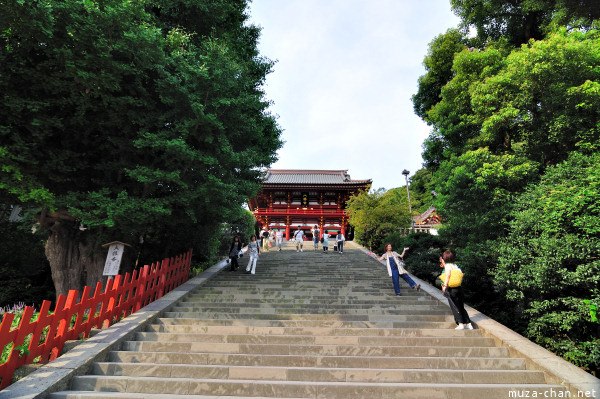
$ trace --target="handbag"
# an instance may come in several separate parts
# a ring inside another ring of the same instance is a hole
[[[452,270],[448,284],[448,287],[453,288],[455,288],[461,286],[463,277],[464,275],[462,271],[457,267],[456,268]],[[439,277],[442,282],[442,284],[445,284],[446,279],[445,278],[445,272],[439,276]]]

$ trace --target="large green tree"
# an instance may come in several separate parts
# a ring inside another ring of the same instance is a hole
[[[600,80],[600,73],[596,67],[600,61],[599,34],[597,30],[568,32],[565,28],[550,34],[545,40],[534,41],[517,49],[512,49],[503,42],[493,43],[483,50],[464,50],[454,56],[453,66],[454,76],[440,91],[440,100],[427,111],[427,121],[434,128],[425,142],[423,155],[427,166],[434,169],[453,156],[482,147],[487,147],[495,154],[514,153],[544,164],[554,164],[565,159],[569,152],[574,150],[595,151],[600,137],[598,126],[599,113],[597,84]]]
[[[537,164],[524,158],[509,154],[494,155],[487,147],[467,152],[444,163],[434,178],[438,195],[435,202],[437,208],[447,222],[441,231],[458,246],[462,247],[475,243],[480,243],[495,239],[505,234],[507,230],[511,203],[524,186],[539,179],[539,169]]]
[[[519,0],[452,0],[453,7],[462,20],[463,32],[476,27],[477,36],[466,41],[473,46],[454,52],[438,52],[447,59],[432,65],[420,82],[427,82],[437,67],[443,72],[451,60],[451,77],[439,90],[439,96],[414,97],[416,111],[433,129],[424,144],[424,163],[433,174],[433,189],[439,194],[433,203],[445,221],[439,236],[457,250],[459,262],[466,273],[464,284],[469,302],[575,362],[590,369],[597,368],[597,339],[585,340],[583,336],[593,330],[585,316],[585,300],[597,301],[597,293],[585,288],[598,283],[586,273],[596,271],[589,261],[596,238],[581,236],[585,249],[569,250],[568,256],[557,254],[557,260],[572,265],[582,265],[569,283],[561,282],[553,290],[543,284],[550,270],[540,266],[541,259],[550,252],[550,246],[540,247],[536,236],[521,228],[532,229],[539,215],[544,214],[535,231],[540,234],[545,218],[552,217],[559,227],[550,224],[547,232],[571,241],[574,236],[564,235],[560,229],[584,223],[589,218],[582,209],[569,213],[564,201],[548,193],[553,192],[576,196],[572,201],[587,203],[590,186],[581,176],[598,162],[578,159],[597,153],[600,140],[599,86],[600,82],[599,33],[594,27],[600,10],[590,2]],[[561,209],[535,202],[546,193]],[[518,276],[520,291],[511,288],[508,273]],[[570,189],[557,188],[559,170],[564,172],[563,179]],[[570,340],[561,336],[572,327],[577,338]],[[571,162],[558,168],[553,167],[567,159]],[[491,269],[497,270],[498,277],[492,281]],[[519,306],[506,302],[505,294]],[[538,216],[525,211],[530,206]],[[552,285],[563,277],[555,276]],[[571,180],[571,173],[578,176]]]
[[[547,170],[539,184],[531,186],[516,200],[514,218],[510,224],[510,233],[496,243],[499,263],[492,273],[496,285],[507,295],[514,318],[523,322],[527,336],[580,366],[597,373],[600,369],[600,325],[591,310],[591,305],[600,308],[600,157],[598,153],[588,156],[573,152],[568,160]]]
[[[427,74],[421,76],[418,80],[418,92],[412,96],[415,113],[424,120],[428,121],[427,113],[431,107],[440,101],[441,89],[445,85],[453,78],[454,74],[452,68],[454,56],[466,48],[466,38],[458,29],[450,29],[444,34],[438,35],[429,45],[428,52],[423,62]]]
[[[472,109],[476,120],[481,121],[480,135],[473,141],[473,146],[489,146],[495,153],[516,152],[543,164],[555,164],[565,159],[572,150],[597,151],[600,140],[600,68],[600,32],[594,30],[586,32],[576,31],[569,33],[565,28],[550,34],[545,40],[533,41],[519,49],[511,52],[502,63],[502,68],[496,73],[473,83],[470,88]]]
[[[411,216],[409,210],[406,189],[402,187],[386,191],[381,189],[370,192],[363,191],[351,197],[346,204],[346,211],[348,212],[350,224],[355,227],[355,237],[357,241],[366,245],[372,249],[376,249],[381,245],[381,241],[390,233],[404,231],[411,226]]]
[[[0,153],[3,163],[0,185],[8,201],[26,201],[30,210],[36,208],[40,227],[49,233],[46,248],[58,294],[100,281],[104,257],[98,245],[116,239],[136,245],[143,236],[145,249],[155,254],[183,250],[206,237],[231,216],[238,216],[241,203],[256,191],[261,169],[273,162],[281,143],[275,118],[268,114],[262,84],[273,63],[260,57],[256,48],[259,29],[246,23],[246,0],[141,1],[30,1],[11,0],[0,3]]]
[[[502,68],[505,57],[510,53],[510,47],[504,42],[492,43],[484,52],[471,48],[464,48],[461,52],[453,54],[452,65],[452,78],[440,90],[439,101],[433,103],[427,111],[427,122],[433,129],[423,145],[424,150],[423,155],[426,167],[433,169],[438,168],[443,161],[448,159],[453,155],[461,154],[468,150],[473,148],[469,142],[480,134],[482,120],[475,115],[472,104],[472,88],[474,83],[484,80]]]
[[[461,19],[461,26],[463,30],[468,31],[475,29],[476,37],[481,45],[502,38],[506,39],[515,46],[526,43],[531,39],[539,40],[544,38],[549,29],[558,24],[565,25],[575,28],[589,28],[595,19],[600,18],[600,8],[595,0],[455,0],[451,0],[452,9]]]

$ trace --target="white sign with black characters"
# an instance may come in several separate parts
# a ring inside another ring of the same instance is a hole
[[[110,245],[104,269],[103,276],[114,276],[118,274],[120,266],[121,260],[124,250],[124,244],[115,243]]]

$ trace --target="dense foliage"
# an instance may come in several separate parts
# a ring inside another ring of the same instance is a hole
[[[594,0],[574,1],[570,0],[450,0],[453,10],[461,19],[461,28],[466,31],[472,28],[476,31],[476,40],[481,44],[502,39],[508,39],[515,47],[532,39],[541,41],[549,30],[558,25],[566,25],[570,27],[584,28],[589,26],[593,20],[600,18],[600,9]]]
[[[507,296],[513,307],[520,310],[515,316],[521,317],[528,336],[581,367],[592,370],[597,369],[600,362],[600,326],[590,313],[590,303],[600,307],[600,154],[586,156],[574,152],[568,160],[547,170],[539,184],[531,186],[517,199],[509,234],[498,241],[498,267],[493,271],[494,281]]]
[[[22,302],[30,306],[40,306],[43,299],[50,299],[54,297],[54,288],[50,274],[50,267],[44,256],[43,245],[43,239],[27,230],[18,222],[5,222],[0,224],[0,265],[0,274],[2,281],[0,292],[0,308]]]
[[[453,9],[462,20],[458,30],[450,30],[434,39],[424,62],[426,74],[420,78],[418,92],[413,97],[415,112],[433,128],[423,147],[424,166],[431,175],[431,189],[438,193],[433,202],[444,223],[439,235],[445,246],[455,248],[465,276],[464,285],[469,303],[593,373],[600,369],[598,321],[590,314],[590,307],[598,307],[597,259],[600,236],[594,229],[598,189],[595,179],[600,138],[600,34],[597,29],[600,9],[591,2],[524,0],[451,0]]]
[[[389,233],[404,231],[410,227],[411,219],[406,191],[403,192],[400,188],[387,191],[381,189],[371,192],[363,191],[351,197],[346,204],[346,210],[349,216],[349,220],[355,230],[355,239],[359,242],[374,250],[382,246],[382,241]]]
[[[261,169],[271,164],[280,145],[280,130],[273,116],[268,114],[262,84],[273,63],[259,56],[256,46],[260,29],[247,23],[246,0],[139,1],[133,2],[118,0],[77,2],[46,0],[27,1],[11,0],[0,2],[0,155],[2,162],[0,189],[4,203],[24,203],[50,237],[46,249],[55,279],[66,274],[58,269],[67,252],[94,259],[85,273],[93,275],[91,268],[102,267],[101,256],[94,258],[100,244],[117,239],[131,244],[147,259],[174,254],[193,246],[199,256],[208,257],[219,246],[210,240],[223,223],[239,218],[241,204],[257,190]],[[86,282],[70,281],[60,292]]]

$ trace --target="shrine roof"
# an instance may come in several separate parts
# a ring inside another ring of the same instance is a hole
[[[288,185],[292,184],[329,185],[339,185],[372,184],[372,179],[362,180],[352,180],[346,170],[301,170],[279,169],[269,169],[262,184],[283,184]]]

